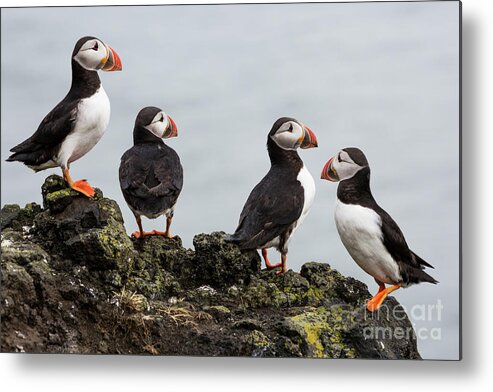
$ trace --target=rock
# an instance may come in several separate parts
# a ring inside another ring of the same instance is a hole
[[[2,352],[84,353],[170,355],[344,358],[420,358],[412,325],[403,309],[393,297],[384,301],[383,312],[370,314],[364,306],[370,296],[365,284],[342,275],[327,264],[311,262],[303,265],[300,273],[290,271],[277,277],[274,271],[261,271],[258,251],[242,252],[236,245],[225,242],[223,232],[195,235],[193,249],[185,249],[179,236],[169,240],[161,236],[149,236],[143,239],[129,238],[118,205],[97,190],[95,198],[89,199],[68,188],[60,176],[49,176],[42,187],[43,207],[31,202],[23,208],[16,205],[5,205],[1,211],[1,345]]]
[[[13,220],[17,219],[20,213],[21,209],[18,205],[14,204],[7,204],[1,209],[0,218],[0,226],[2,231],[7,227],[11,226]]]
[[[241,354],[245,356],[258,357],[275,357],[275,351],[273,343],[269,339],[268,337],[258,330],[254,330],[244,337],[241,350]]]
[[[1,230],[3,231],[5,228],[10,227],[16,230],[26,232],[32,230],[33,220],[35,215],[42,211],[42,207],[35,203],[28,203],[23,210],[18,205],[14,204],[5,205],[1,210],[0,215]]]
[[[254,330],[261,330],[263,329],[262,324],[261,322],[255,319],[249,318],[244,318],[246,319],[241,319],[237,321],[232,324],[232,327],[237,329]]]
[[[206,306],[202,309],[212,315],[215,319],[219,321],[223,321],[231,317],[231,313],[230,309],[225,306],[219,305],[216,306]]]
[[[34,220],[34,229],[40,239],[51,252],[76,263],[86,265],[93,269],[101,270],[116,269],[125,270],[132,264],[134,256],[134,248],[124,229],[122,214],[117,204],[112,200],[104,198],[102,192],[97,190],[95,198],[90,199],[66,187],[65,181],[60,176],[50,175],[42,186],[43,203],[45,210],[37,215]]]
[[[194,263],[197,269],[196,278],[199,280],[212,286],[221,288],[236,283],[248,283],[251,274],[257,274],[260,270],[260,258],[257,252],[251,251],[242,253],[237,246],[226,242],[224,232],[215,232],[209,235],[207,234],[201,234],[194,236],[193,243],[195,250],[195,256]]]

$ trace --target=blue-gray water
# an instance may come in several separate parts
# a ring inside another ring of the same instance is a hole
[[[41,202],[40,187],[45,177],[58,169],[35,174],[19,163],[5,163],[10,148],[32,134],[46,113],[67,93],[70,83],[70,55],[77,38],[93,34],[113,46],[123,61],[123,72],[100,75],[112,105],[111,121],[105,136],[93,150],[71,166],[73,178],[86,178],[121,205],[128,233],[137,229],[135,222],[121,195],[118,183],[118,167],[121,154],[131,146],[134,117],[143,106],[154,105],[165,109],[177,123],[181,136],[168,142],[180,154],[185,172],[185,184],[176,211],[172,232],[180,235],[189,247],[195,233],[223,230],[232,233],[247,195],[268,169],[269,161],[265,147],[267,131],[279,116],[293,116],[308,125],[318,136],[319,148],[301,151],[301,155],[316,181],[317,195],[310,214],[291,242],[287,266],[297,271],[305,261],[327,262],[345,274],[366,282],[373,293],[377,288],[375,282],[354,263],[339,240],[333,220],[336,185],[318,179],[325,161],[342,147],[358,146],[367,154],[372,170],[372,187],[375,198],[397,221],[412,249],[436,267],[431,273],[441,283],[436,286],[425,284],[394,293],[407,309],[418,332],[420,353],[426,358],[457,359],[459,344],[459,8],[456,2],[413,3],[316,4],[2,9],[1,203]],[[145,229],[164,228],[163,219],[145,222]],[[278,257],[271,249],[271,259]]]

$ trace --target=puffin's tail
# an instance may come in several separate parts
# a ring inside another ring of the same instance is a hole
[[[419,283],[426,282],[434,284],[440,283],[439,282],[423,270],[415,269],[410,275],[410,281],[414,283]]]
[[[422,269],[425,267],[417,268],[412,266],[408,264],[401,264],[401,273],[403,280],[406,284],[416,284],[426,282],[434,284],[440,283]]]
[[[426,267],[434,269],[434,267],[430,264],[424,260],[415,253],[412,250],[411,253],[416,263],[422,267],[422,268]]]
[[[13,148],[9,151],[14,152],[5,160],[9,162],[15,161],[19,161],[29,166],[37,166],[42,164],[49,160],[50,151],[48,151],[44,148],[38,144],[33,142],[29,139],[26,140]]]
[[[227,234],[225,238],[225,241],[227,242],[236,243],[234,244],[238,244],[242,241],[237,237],[236,233],[234,234]]]
[[[236,244],[240,249],[241,250],[246,250],[251,249],[244,246],[247,244],[247,243],[244,238],[243,238],[238,234],[240,233],[233,233],[235,234],[230,234],[225,237],[225,241],[231,243]]]

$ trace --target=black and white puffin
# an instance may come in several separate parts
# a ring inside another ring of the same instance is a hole
[[[134,146],[125,152],[122,157],[119,172],[120,185],[123,195],[137,222],[139,230],[132,234],[137,238],[142,238],[148,235],[163,235],[168,238],[172,238],[170,234],[170,228],[176,203],[183,185],[183,169],[178,154],[163,142],[163,138],[172,138],[178,135],[177,126],[171,117],[157,107],[146,107],[139,112],[136,119],[133,134]],[[164,214],[166,217],[166,232],[158,231],[144,232],[142,227],[141,216],[145,216],[150,219],[154,219]]]
[[[377,204],[370,190],[370,168],[367,160],[362,151],[356,148],[344,148],[327,162],[322,171],[321,178],[334,182],[339,181],[335,211],[335,223],[342,242],[353,259],[365,272],[374,277],[379,287],[378,293],[368,302],[367,309],[372,312],[377,310],[389,294],[399,288],[424,282],[439,283],[424,271],[425,267],[433,267],[409,249],[403,234],[393,218]],[[387,288],[385,284],[393,285]]]
[[[271,163],[271,168],[264,178],[253,188],[241,213],[237,229],[227,240],[238,244],[242,250],[255,249],[262,249],[262,255],[265,261],[267,269],[281,268],[277,274],[286,272],[286,262],[289,241],[308,213],[313,202],[315,194],[315,185],[312,177],[298,154],[297,149],[317,147],[317,140],[315,135],[309,128],[293,118],[284,117],[277,120],[268,134],[267,147]],[[266,249],[271,247],[275,247],[281,254],[281,262],[277,264],[270,264]]]
[[[61,167],[64,178],[71,188],[89,197],[94,196],[94,190],[86,180],[73,181],[69,172],[70,164],[83,156],[93,148],[103,135],[109,122],[110,114],[110,102],[102,86],[97,70],[118,71],[122,69],[121,61],[117,53],[108,45],[97,38],[87,36],[78,40],[74,48],[71,61],[72,71],[72,84],[68,93],[42,121],[35,133],[29,138],[11,149],[12,154],[6,161],[21,161],[36,172],[50,168]]]

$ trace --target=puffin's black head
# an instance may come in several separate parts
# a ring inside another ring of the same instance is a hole
[[[104,43],[96,37],[86,36],[78,40],[74,48],[72,55],[72,59],[87,70],[96,71],[100,69],[104,71],[118,71],[122,69],[122,63],[117,53],[108,45]]]
[[[345,180],[351,178],[363,168],[369,168],[368,162],[363,152],[357,148],[351,147],[342,149],[337,155],[329,159],[329,160],[324,167],[321,174],[321,178],[327,180],[334,182]]]
[[[282,117],[274,123],[268,136],[270,140],[274,141],[277,146],[284,150],[295,150],[300,147],[304,149],[318,146],[317,139],[314,133],[309,128],[293,118],[287,117]]]
[[[135,121],[135,129],[144,129],[156,137],[161,138],[170,138],[178,136],[178,130],[176,124],[171,117],[159,108],[151,106],[142,109],[138,114]]]

